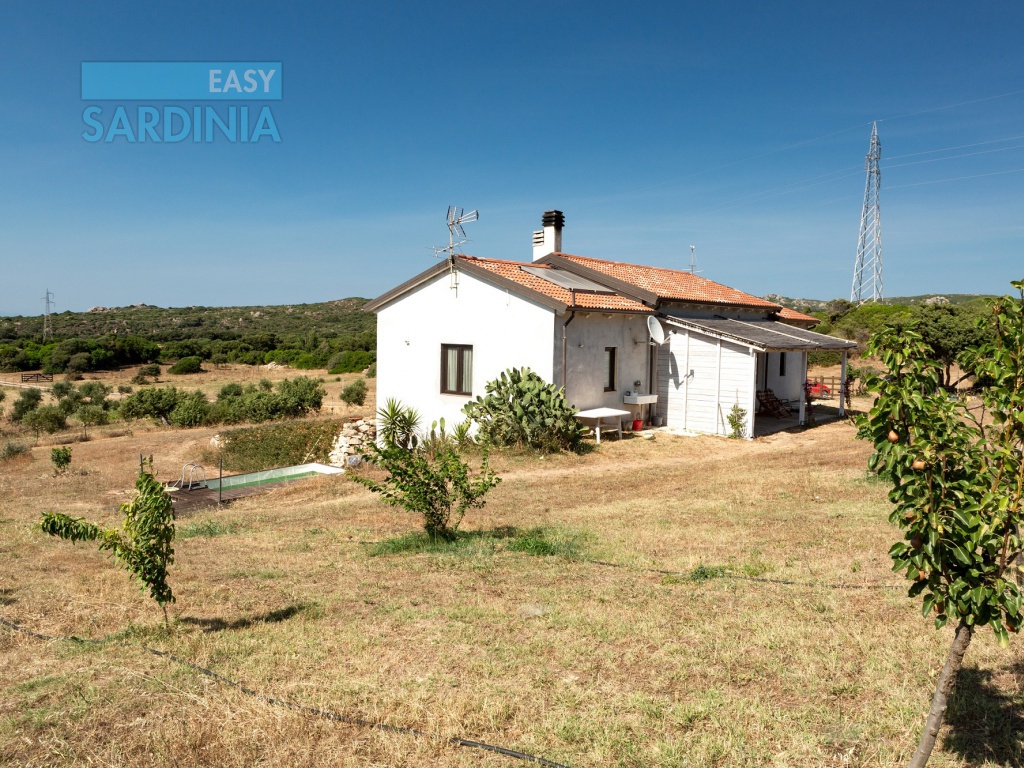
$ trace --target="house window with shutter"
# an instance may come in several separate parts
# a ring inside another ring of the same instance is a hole
[[[452,345],[442,344],[441,349],[441,394],[472,395],[472,365],[473,347],[469,345]]]
[[[616,390],[616,347],[606,347],[604,357],[604,391],[608,392]]]

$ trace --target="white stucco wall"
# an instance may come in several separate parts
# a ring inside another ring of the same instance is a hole
[[[670,334],[668,343],[658,349],[658,412],[665,418],[667,426],[691,431],[725,435],[731,432],[726,417],[736,402],[747,412],[749,434],[754,394],[756,358],[746,346],[716,339],[693,331],[679,330]]]
[[[420,286],[377,312],[377,406],[382,407],[388,398],[395,398],[419,411],[426,429],[433,420],[443,417],[448,428],[464,419],[460,409],[471,399],[484,393],[484,385],[509,367],[529,367],[547,380],[553,380],[552,326],[557,325],[553,311],[463,272],[459,274],[457,291],[452,289],[450,276],[446,273]],[[472,398],[441,393],[441,344],[473,345]]]
[[[636,406],[623,406],[623,394],[628,390],[649,393],[648,333],[646,326],[646,316],[621,314],[577,313],[566,329],[566,396],[570,403],[582,410],[599,407],[608,407],[630,410]],[[554,383],[559,387],[562,383],[561,362],[562,328],[567,316],[556,318],[554,330]],[[616,348],[616,391],[604,392],[604,356],[606,347]],[[638,387],[634,381],[641,381]]]

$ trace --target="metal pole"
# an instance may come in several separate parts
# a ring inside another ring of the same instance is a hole
[[[218,505],[222,504],[222,495],[223,473],[223,460],[221,456],[218,461],[219,467],[219,472],[218,495]]]

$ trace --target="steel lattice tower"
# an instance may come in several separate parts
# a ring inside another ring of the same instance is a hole
[[[44,314],[42,338],[44,342],[47,340],[52,340],[53,336],[50,317],[53,306],[52,298],[53,294],[47,289],[43,298],[44,306]]]
[[[867,301],[876,301],[883,298],[882,252],[880,210],[880,174],[879,163],[881,155],[881,147],[877,130],[877,123],[874,123],[868,152],[865,160],[866,182],[851,295],[851,302],[857,304]]]

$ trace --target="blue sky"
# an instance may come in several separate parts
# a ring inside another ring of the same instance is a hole
[[[143,302],[160,306],[282,304],[377,295],[433,264],[432,246],[447,242],[444,215],[449,203],[481,210],[465,253],[529,261],[531,236],[545,208],[565,211],[564,250],[595,257],[684,268],[694,243],[702,275],[747,291],[827,299],[849,296],[871,123],[878,119],[882,148],[882,219],[886,296],[939,292],[1007,292],[1009,280],[1024,278],[1024,49],[1020,44],[1024,7],[1017,3],[618,3],[606,2],[426,3],[75,3],[5,0],[0,10],[0,255],[0,315],[40,314],[45,288],[54,292],[57,311]],[[82,61],[232,61],[281,61],[284,98],[270,105],[282,142],[173,144],[84,141],[80,73]]]

